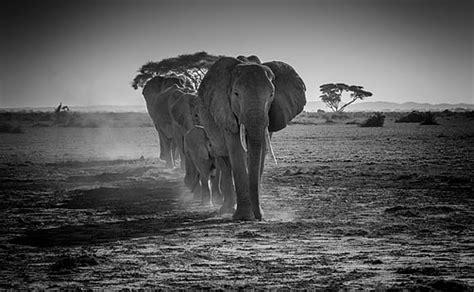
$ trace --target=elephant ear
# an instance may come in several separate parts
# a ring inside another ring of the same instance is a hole
[[[275,132],[281,130],[287,126],[288,122],[301,112],[306,103],[305,93],[306,89],[304,82],[293,68],[289,65],[283,62],[275,61],[274,61],[261,64],[270,68],[274,74],[275,77],[273,83],[275,87],[274,100],[269,111],[269,132]]]
[[[229,89],[231,85],[231,73],[235,66],[242,63],[241,61],[230,57],[220,57],[211,67],[203,79],[198,90],[198,97],[202,100],[204,108],[208,109],[210,114],[213,118],[217,125],[224,129],[233,133],[237,133],[239,129],[237,121],[232,111],[230,102]]]

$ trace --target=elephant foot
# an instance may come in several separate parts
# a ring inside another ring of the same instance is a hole
[[[263,211],[259,205],[258,208],[254,208],[253,213],[256,220],[257,218],[257,220],[261,221],[263,217]]]
[[[212,201],[210,200],[201,200],[201,203],[199,203],[203,206],[208,207],[212,207],[213,205]]]
[[[201,206],[212,207],[211,195],[210,197],[208,193],[207,197],[206,195],[201,195],[202,199],[201,197]]]
[[[232,207],[227,206],[223,205],[219,210],[219,215],[229,214],[233,214],[235,211],[236,210]]]
[[[242,221],[248,221],[255,220],[256,218],[253,211],[249,208],[237,208],[237,209],[233,216],[232,217],[233,220]]]
[[[212,201],[214,205],[222,205],[223,203],[223,199],[222,195],[218,194],[220,195],[213,195],[212,197]]]

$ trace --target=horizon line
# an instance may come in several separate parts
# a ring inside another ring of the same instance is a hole
[[[426,105],[424,104],[433,105],[457,105],[462,104],[474,106],[474,103],[464,102],[448,103],[450,102],[435,103],[423,102],[409,101],[405,102],[401,102],[385,101],[382,100],[378,101],[361,101],[356,104],[369,103],[380,103],[380,102],[396,104],[403,105],[403,104],[412,103]],[[69,107],[109,107],[107,106],[114,107],[143,107],[147,108],[145,104],[132,104],[128,105],[114,104],[105,104],[83,105],[69,105],[65,104]],[[9,106],[5,107],[0,105],[0,109],[10,109],[33,108],[56,108],[57,105],[50,106],[47,105],[43,106]],[[322,103],[324,102],[317,100],[315,101],[306,101],[308,102],[305,104],[317,102]]]

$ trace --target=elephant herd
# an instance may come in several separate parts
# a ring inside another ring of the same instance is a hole
[[[180,166],[185,172],[184,182],[205,205],[221,204],[220,213],[233,213],[234,220],[244,220],[263,219],[259,200],[260,184],[267,148],[273,153],[270,142],[273,133],[286,127],[289,121],[302,111],[306,103],[304,82],[290,65],[277,61],[263,63],[255,56],[246,57],[240,56],[236,58],[228,57],[221,57],[209,68],[196,93],[185,76],[158,76],[148,81],[143,90],[148,112],[159,134],[160,148],[160,159],[165,160],[168,167],[174,167],[179,154]]]

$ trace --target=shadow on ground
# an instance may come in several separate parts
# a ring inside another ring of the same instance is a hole
[[[58,228],[42,229],[28,232],[23,236],[13,239],[11,243],[39,247],[70,246],[105,243],[134,238],[173,234],[178,233],[180,229],[192,224],[194,227],[198,224],[217,224],[228,220],[220,218],[215,218],[216,213],[192,214],[191,213],[172,219],[147,219],[112,223],[96,224],[77,226],[66,226]]]
[[[162,179],[158,181],[128,182],[126,186],[120,187],[114,186],[72,190],[63,195],[69,199],[57,205],[63,213],[77,212],[73,214],[85,213],[85,216],[97,215],[98,222],[90,224],[78,221],[72,224],[66,220],[60,227],[35,229],[26,231],[24,235],[12,239],[10,243],[39,247],[68,246],[86,245],[111,242],[134,238],[172,234],[191,223],[195,226],[201,224],[215,224],[228,220],[218,217],[216,211],[209,208],[204,208],[190,200],[191,195],[180,180],[172,179]],[[85,176],[80,181],[94,182],[93,178],[103,178],[94,174],[93,176]],[[121,176],[122,181],[127,177]]]

